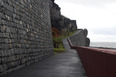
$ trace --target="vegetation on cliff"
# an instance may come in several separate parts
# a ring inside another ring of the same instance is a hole
[[[55,52],[63,52],[65,50],[63,45],[62,40],[63,39],[73,34],[77,29],[76,20],[71,20],[68,18],[62,15],[61,14],[60,8],[61,9],[55,2],[54,4],[54,0],[51,0],[50,12],[51,20],[52,30],[53,40],[54,48]]]
[[[62,35],[57,33],[60,32],[56,29],[52,28],[53,39],[54,49],[55,54],[56,53],[60,53],[65,51],[64,46],[62,40],[68,37],[73,35],[76,31],[72,32],[62,33]],[[56,31],[55,32],[55,30],[56,30]]]

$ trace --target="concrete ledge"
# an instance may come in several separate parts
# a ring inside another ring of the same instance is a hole
[[[72,45],[70,39],[68,39],[69,45],[70,43],[71,48],[76,49],[79,55],[83,65],[88,77],[116,77],[116,50],[106,49],[95,48],[87,47],[76,47]]]

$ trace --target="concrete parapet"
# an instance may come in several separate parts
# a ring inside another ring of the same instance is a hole
[[[76,49],[78,54],[80,58],[84,68],[88,77],[116,77],[116,50],[110,49],[93,48],[91,47],[81,47],[77,46],[79,47],[73,45],[73,44],[68,37],[68,41],[71,47],[71,48]]]
[[[116,60],[115,62],[116,58],[116,50],[106,49],[95,48],[83,47],[77,47],[76,49],[80,57],[85,70],[88,76],[89,77],[116,77]]]

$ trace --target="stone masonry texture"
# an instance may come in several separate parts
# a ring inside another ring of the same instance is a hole
[[[52,35],[51,30],[50,11],[50,0],[0,0],[0,75],[6,74],[6,73],[14,71],[20,68],[25,66],[42,59],[47,57],[53,54],[53,50]]]

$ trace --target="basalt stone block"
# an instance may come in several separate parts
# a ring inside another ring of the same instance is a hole
[[[4,7],[0,5],[0,9],[1,7],[0,12],[4,13],[5,8]]]
[[[4,71],[3,65],[0,65],[0,73]]]
[[[89,46],[90,44],[90,39],[88,38],[86,38],[86,42],[85,46]]]
[[[6,22],[3,18],[1,21],[2,23],[1,24],[5,25],[6,23]],[[5,16],[4,15],[4,17],[5,17]]]
[[[88,34],[88,30],[86,29],[83,30],[85,37],[86,38]]]

